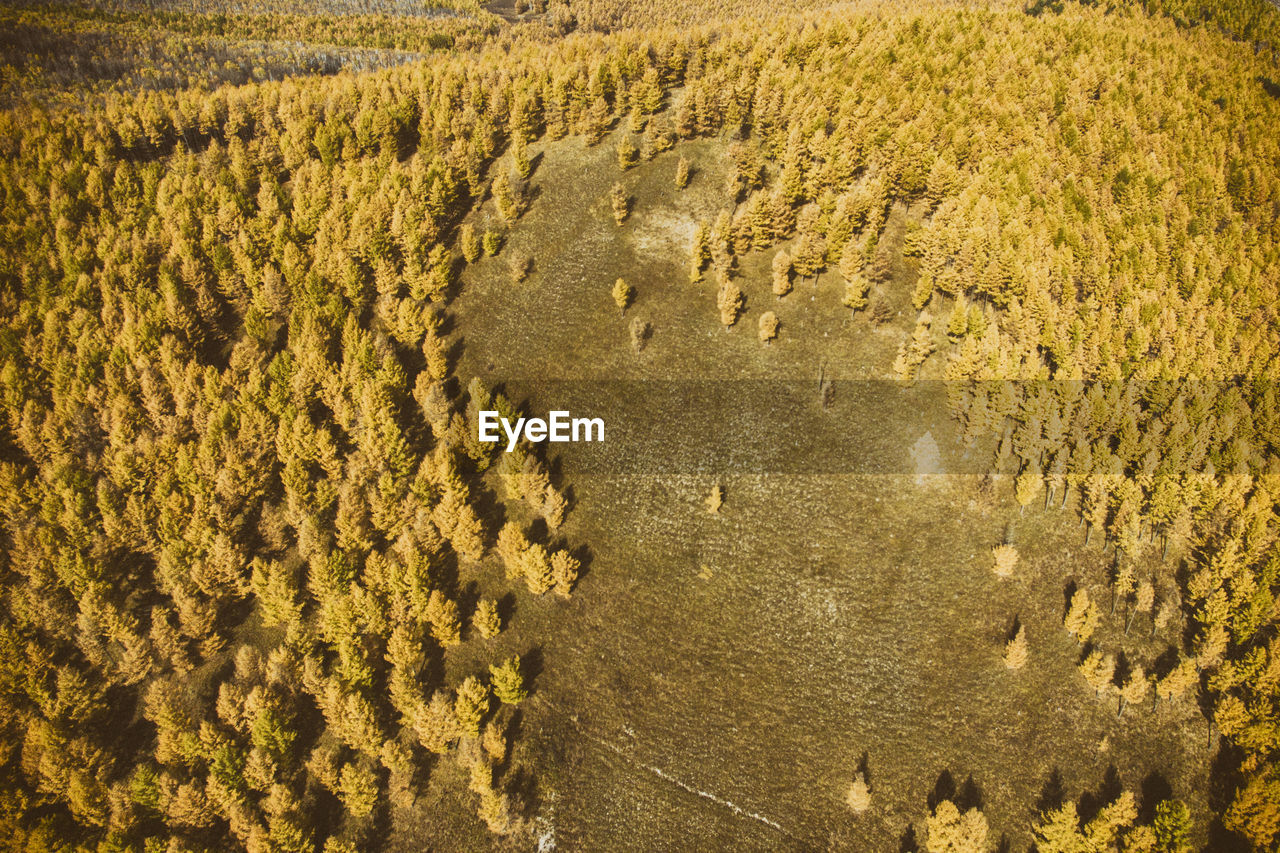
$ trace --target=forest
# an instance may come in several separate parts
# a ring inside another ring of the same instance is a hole
[[[0,8],[0,827],[5,850],[151,853],[686,849],[1090,853],[1276,850],[1280,840],[1280,116],[1280,11],[1268,0],[929,0],[921,3],[620,0],[315,0],[284,7],[269,0],[26,0]],[[486,424],[567,409],[602,417],[598,447],[484,439]],[[664,418],[687,444],[663,447]]]

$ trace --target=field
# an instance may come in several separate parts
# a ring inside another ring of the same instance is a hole
[[[921,834],[920,817],[949,787],[981,807],[1015,851],[1032,841],[1024,828],[1039,810],[1090,794],[1100,803],[1119,785],[1138,793],[1146,811],[1172,793],[1202,811],[1211,753],[1203,720],[1192,703],[1116,712],[1115,702],[1096,700],[1075,669],[1082,650],[1061,628],[1068,582],[1089,586],[1105,599],[1107,554],[1085,541],[1075,511],[1033,508],[1020,515],[1009,481],[967,474],[992,447],[963,448],[939,383],[877,393],[878,419],[864,409],[823,411],[816,388],[821,364],[848,394],[886,385],[902,321],[878,326],[840,306],[836,277],[825,275],[778,301],[769,291],[767,258],[745,263],[746,316],[729,332],[717,322],[709,284],[689,284],[680,259],[697,220],[712,218],[723,198],[723,163],[705,143],[684,144],[621,176],[644,190],[627,222],[616,227],[603,200],[581,205],[580,199],[619,174],[609,139],[586,151],[577,140],[547,146],[532,179],[537,198],[511,232],[505,252],[532,252],[533,273],[513,284],[502,254],[468,269],[455,308],[463,335],[458,372],[517,388],[552,388],[551,399],[529,398],[532,413],[576,399],[626,420],[627,388],[661,398],[674,363],[682,380],[707,380],[749,395],[776,380],[811,390],[810,413],[740,398],[727,417],[791,423],[805,435],[811,420],[860,416],[834,428],[858,435],[845,457],[822,458],[823,474],[755,469],[729,453],[729,438],[710,438],[667,468],[663,458],[631,459],[633,448],[657,449],[658,438],[595,456],[571,444],[561,471],[576,500],[565,534],[592,546],[588,571],[568,609],[519,598],[513,626],[544,662],[520,726],[529,739],[521,754],[537,773],[543,825],[567,849],[892,849]],[[607,289],[617,275],[627,275],[638,295],[626,314],[650,321],[655,333],[641,352],[635,352]],[[1163,652],[1171,637],[1148,638],[1150,622],[1139,623],[1126,639],[1120,610],[1098,640],[1148,658]],[[725,430],[712,404],[729,401],[728,390],[655,423],[697,418],[678,430],[683,437]],[[842,802],[850,778],[865,767],[878,803],[874,816],[856,817]],[[999,660],[1015,620],[1028,627],[1032,663],[1013,674]],[[990,549],[1009,534],[1023,554],[1017,578],[1003,581],[992,574]],[[766,348],[753,335],[753,313],[766,307],[778,311],[784,331]],[[941,465],[920,470],[910,450],[927,431],[939,443]],[[913,271],[902,259],[884,293],[904,304]],[[681,192],[667,179],[680,155],[696,164],[691,186]],[[713,516],[703,503],[715,482],[725,486],[725,506]],[[768,466],[769,452],[754,446],[744,457]]]

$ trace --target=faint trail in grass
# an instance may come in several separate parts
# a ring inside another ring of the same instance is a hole
[[[799,840],[776,822],[758,813],[750,811],[728,800],[706,791],[697,788],[675,777],[658,767],[641,762],[626,753],[616,744],[587,733],[579,725],[579,731],[587,738],[613,752],[629,763],[646,770],[687,792],[708,800],[731,811],[738,816],[759,822],[789,838]]]

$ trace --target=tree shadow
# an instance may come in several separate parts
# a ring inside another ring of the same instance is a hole
[[[485,545],[491,545],[496,539],[497,535],[508,519],[506,508],[504,504],[490,488],[483,488],[473,489],[470,504],[483,524]]]
[[[516,597],[513,592],[508,591],[496,601],[496,608],[500,618],[502,626],[507,626],[510,622],[516,611]]]
[[[536,777],[531,771],[522,766],[516,766],[509,774],[503,787],[514,798],[513,810],[528,820],[538,813],[538,790]]]
[[[1112,684],[1118,688],[1123,687],[1129,679],[1133,671],[1133,665],[1123,650],[1116,655],[1116,663],[1112,679]]]
[[[972,809],[982,810],[984,804],[984,796],[981,789],[970,773],[958,791],[953,801],[962,813]]]
[[[519,742],[523,724],[523,712],[518,708],[513,708],[508,719],[502,728],[504,736],[507,742],[507,749],[501,761],[495,764],[495,771],[499,777],[505,776],[511,766],[514,754],[514,745]]]
[[[900,838],[900,843],[898,849],[899,853],[919,853],[920,848],[916,830],[913,825],[908,825],[905,831]]]
[[[1064,600],[1062,612],[1062,617],[1065,618],[1070,609],[1072,600],[1079,589],[1079,585],[1075,580],[1071,580],[1065,585],[1063,594]]]
[[[871,772],[869,766],[869,752],[864,750],[857,762],[857,771],[862,777],[869,788],[872,787],[872,781]]]
[[[1172,787],[1168,780],[1158,771],[1152,771],[1142,780],[1138,800],[1138,822],[1143,823],[1149,823],[1154,819],[1157,805],[1173,796]]]
[[[1051,771],[1035,803],[1036,812],[1043,814],[1061,808],[1066,798],[1065,784],[1060,770],[1056,765]]]
[[[579,563],[579,570],[577,579],[574,585],[575,589],[589,573],[594,556],[589,544],[583,543],[569,550],[570,555],[574,557]]]
[[[424,662],[419,674],[419,682],[427,694],[431,694],[438,687],[444,684],[446,671],[445,667],[444,652],[436,642],[423,643],[424,653]]]
[[[473,580],[464,584],[459,591],[456,600],[460,614],[474,614],[477,605],[481,597],[481,591],[478,583]],[[471,616],[466,617],[466,626],[470,626],[472,621]]]
[[[1153,661],[1151,670],[1152,674],[1159,678],[1163,678],[1176,667],[1181,658],[1181,651],[1176,647],[1170,646]]]
[[[529,166],[529,177],[525,180],[531,180],[536,173],[539,167],[545,158],[545,153],[540,151],[528,158]]]
[[[927,799],[927,804],[930,811],[934,811],[941,802],[949,800],[955,802],[957,790],[955,779],[949,770],[943,770],[938,777]]]
[[[520,670],[525,689],[530,693],[534,693],[533,684],[544,670],[545,660],[541,646],[534,646],[520,656]]]
[[[1083,793],[1078,803],[1078,813],[1082,823],[1087,823],[1097,815],[1103,807],[1115,801],[1124,790],[1117,768],[1112,764],[1108,768],[1104,775],[1103,781],[1096,792],[1088,791]]]

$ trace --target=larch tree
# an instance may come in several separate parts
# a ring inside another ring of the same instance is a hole
[[[1143,668],[1138,665],[1134,665],[1125,682],[1120,689],[1117,717],[1121,716],[1127,705],[1140,703],[1148,694],[1151,685]]]
[[[620,227],[629,216],[631,205],[631,199],[622,183],[614,183],[610,195],[610,202],[612,214],[616,224]]]
[[[527,694],[520,666],[520,660],[518,656],[513,656],[497,664],[492,664],[489,668],[493,693],[502,703],[510,705],[517,705],[526,698]]]
[[[724,502],[724,490],[721,484],[717,483],[712,486],[708,496],[705,501],[705,505],[709,513],[714,514],[718,514]]]
[[[1019,556],[1017,550],[1012,544],[1004,543],[992,549],[993,562],[992,569],[996,576],[1002,578],[1007,578],[1011,577],[1017,564]]]
[[[498,635],[502,628],[500,615],[495,601],[490,598],[481,598],[477,603],[472,618],[472,623],[483,638],[490,639]]]
[[[772,292],[780,298],[790,292],[792,288],[791,276],[792,270],[792,265],[790,256],[785,249],[781,249],[774,256],[772,264]]]
[[[871,791],[863,773],[858,770],[846,793],[845,803],[854,812],[860,814],[868,810],[872,803]]]
[[[941,800],[926,821],[925,848],[928,853],[986,853],[988,846],[987,840],[989,829],[986,817],[978,808],[971,808],[962,813],[952,800]]]
[[[1011,670],[1018,670],[1025,666],[1028,656],[1028,647],[1025,626],[1020,624],[1014,637],[1007,642],[1003,655],[1004,666]]]
[[[613,285],[611,292],[612,297],[615,303],[624,315],[634,296],[634,289],[622,278],[618,278]]]
[[[560,549],[554,552],[551,557],[551,571],[556,593],[563,598],[568,598],[577,582],[581,568],[579,560],[566,550]]]
[[[717,305],[720,321],[726,328],[732,327],[736,322],[745,302],[745,298],[737,284],[730,278],[726,276],[723,279],[717,292]]]
[[[778,336],[779,322],[775,313],[771,311],[766,311],[759,317],[758,326],[758,337],[762,343],[769,344]]]
[[[1097,626],[1101,616],[1085,588],[1079,588],[1073,595],[1063,623],[1069,635],[1073,636],[1079,644],[1083,644],[1089,640]]]

